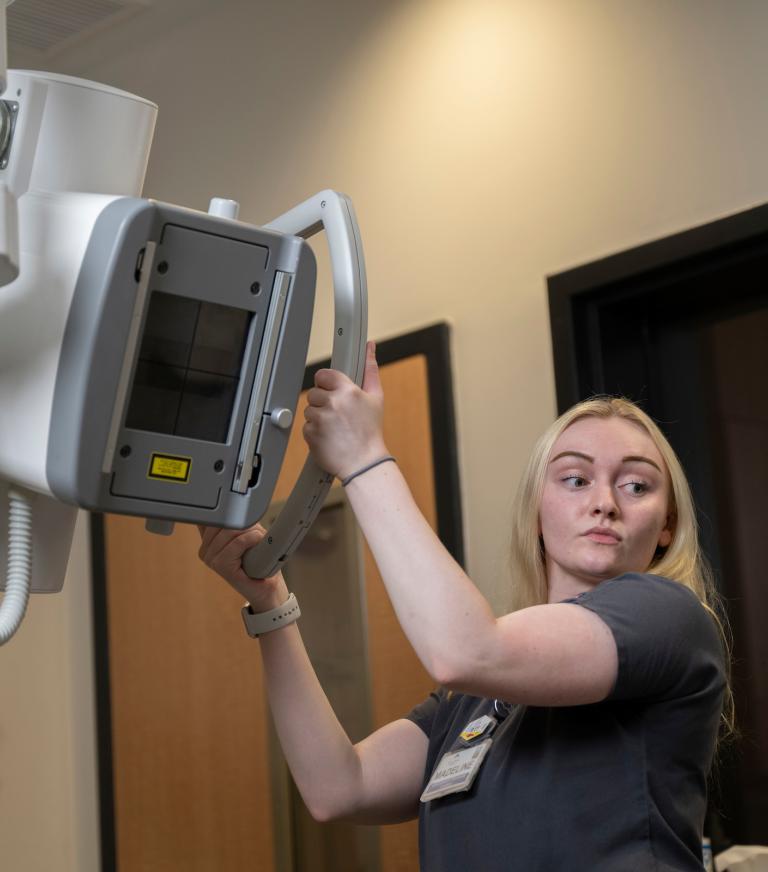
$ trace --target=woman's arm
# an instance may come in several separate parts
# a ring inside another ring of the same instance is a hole
[[[418,508],[398,467],[388,462],[353,480],[347,488],[349,500],[377,563],[403,630],[435,683],[462,692],[534,705],[573,705],[599,701],[607,696],[615,682],[618,666],[616,644],[609,628],[596,614],[572,603],[535,606],[496,619],[484,597],[446,550]]]
[[[386,725],[356,745],[352,744],[333,711],[310,663],[296,624],[260,637],[264,676],[269,702],[279,739],[295,782],[312,816],[319,821],[346,819],[361,823],[394,823],[416,817],[426,761],[427,737],[412,721],[402,719]]]
[[[294,780],[312,816],[321,821],[343,818],[363,823],[394,823],[414,817],[417,813],[427,752],[427,738],[418,726],[408,720],[399,720],[387,725],[353,747],[332,709],[311,665],[296,623],[259,637],[267,693],[278,736]],[[242,570],[241,558],[246,549],[256,544],[265,533],[259,525],[244,532],[202,528],[201,558],[250,601],[253,611],[266,611],[283,603],[289,596],[282,574],[264,580],[249,579]]]
[[[383,463],[351,481],[347,488],[348,498],[374,556],[403,630],[434,681],[451,689],[535,705],[567,705],[599,701],[609,694],[617,673],[617,652],[612,633],[598,616],[576,605],[563,604],[532,607],[496,619],[483,596],[446,550],[417,507],[404,478],[394,463]],[[316,374],[316,387],[309,392],[304,435],[318,464],[343,479],[388,452],[382,437],[383,396],[373,349],[370,345],[363,388],[359,389],[341,373],[323,369]]]

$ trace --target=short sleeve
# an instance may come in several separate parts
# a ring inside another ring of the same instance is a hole
[[[428,738],[432,735],[435,720],[440,703],[446,698],[446,690],[440,689],[431,693],[427,698],[412,709],[405,717],[413,722],[422,729]]]
[[[575,603],[596,613],[610,629],[616,642],[618,654],[618,671],[616,684],[608,698],[617,700],[637,698],[670,698],[708,690],[720,690],[725,684],[724,658],[723,649],[715,622],[692,591],[680,583],[654,575],[630,573],[602,583],[593,590],[576,598]]]

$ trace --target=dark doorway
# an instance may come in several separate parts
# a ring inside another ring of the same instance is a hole
[[[703,545],[724,595],[734,638],[734,684],[740,740],[725,752],[712,788],[708,825],[716,850],[729,844],[768,844],[768,582],[768,345],[768,206],[763,206],[548,278],[548,286],[559,411],[595,393],[621,394],[639,402],[661,426],[683,462],[697,503]]]

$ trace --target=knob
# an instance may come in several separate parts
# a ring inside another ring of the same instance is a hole
[[[293,414],[291,410],[286,408],[276,408],[271,413],[270,417],[273,424],[278,428],[286,430],[291,427],[293,419]]]
[[[215,197],[211,199],[208,210],[209,214],[235,220],[238,218],[239,210],[239,202],[234,200]]]

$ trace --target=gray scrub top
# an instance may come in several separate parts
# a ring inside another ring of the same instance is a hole
[[[520,705],[494,706],[495,701],[439,690],[407,715],[428,735],[429,743],[424,785],[444,753],[464,745],[458,734],[473,720],[488,713],[500,722],[492,734],[493,743],[470,790],[419,804],[420,858],[422,872],[492,872],[512,870],[523,872],[649,872],[653,870],[701,870],[702,827],[706,808],[706,782],[713,756],[725,688],[724,652],[715,623],[693,592],[678,583],[655,575],[630,573],[602,583],[571,601],[598,614],[613,632],[618,651],[618,678],[607,700],[595,704],[551,708]]]

